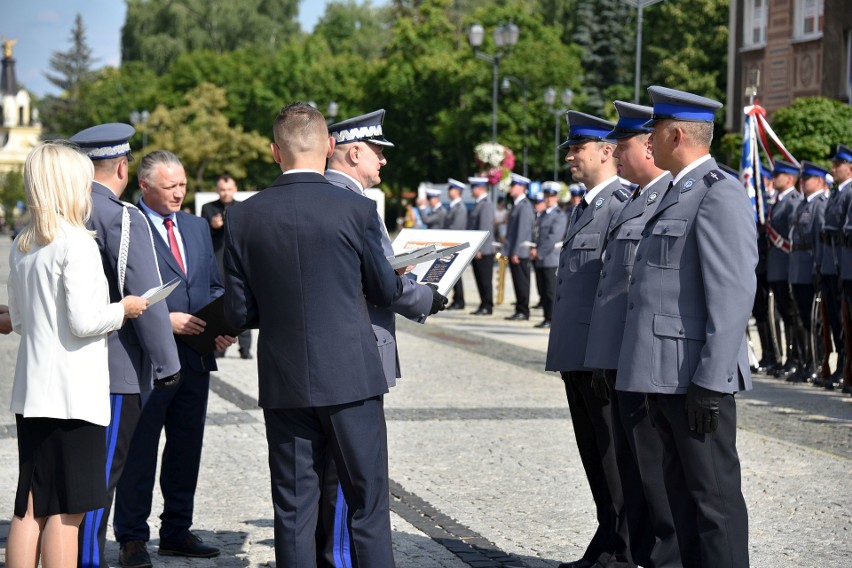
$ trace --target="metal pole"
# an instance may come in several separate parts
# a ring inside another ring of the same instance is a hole
[[[560,112],[556,111],[554,112],[555,118],[555,126],[554,149],[553,172],[553,181],[559,181],[558,172],[558,156],[560,133],[560,123],[559,119]]]
[[[496,55],[493,59],[493,78],[492,101],[492,142],[497,143],[497,116],[498,94],[499,59]]]
[[[524,177],[528,177],[528,149],[527,145],[528,141],[528,130],[527,107],[528,98],[527,81],[525,76],[523,83],[523,127],[524,131],[523,138],[523,173]]]
[[[637,6],[637,34],[636,47],[634,87],[634,103],[639,105],[640,75],[641,63],[643,16],[643,4],[641,0]]]

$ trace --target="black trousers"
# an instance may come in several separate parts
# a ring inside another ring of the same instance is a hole
[[[822,282],[823,302],[824,300],[835,349],[838,354],[843,353],[844,350],[842,320],[841,316],[842,300],[840,278],[836,275],[823,275]]]
[[[464,307],[465,305],[464,291],[463,282],[460,277],[453,288],[453,298],[451,303],[459,307]]]
[[[799,321],[807,332],[810,332],[812,327],[811,314],[815,291],[813,284],[792,284],[791,286],[799,317]]]
[[[770,286],[765,272],[756,274],[757,283],[752,313],[757,323],[769,322],[769,298]],[[765,350],[767,346],[761,346]]]
[[[544,320],[550,321],[552,317],[552,311],[556,285],[556,267],[535,267],[536,280],[539,290],[543,312]]]
[[[471,262],[480,299],[479,309],[493,310],[493,272],[494,254],[483,255],[478,259],[474,258]]]
[[[351,539],[350,558],[352,567],[394,567],[391,539],[387,461],[387,438],[382,398],[378,396],[365,400],[336,406],[289,409],[264,409],[272,489],[276,565],[290,568],[315,567],[318,559],[316,533],[326,455],[330,450],[336,466],[341,489],[348,507],[346,529]]]
[[[635,565],[630,558],[629,539],[623,515],[624,501],[612,433],[613,423],[613,405],[597,398],[591,390],[591,371],[573,371],[562,373],[579,453],[595,504],[598,527],[582,557],[591,562],[599,562],[608,567],[631,567]]]
[[[509,265],[513,283],[516,299],[515,313],[520,313],[528,316],[530,311],[529,306],[530,282],[530,259],[521,259],[518,264],[510,262]]]
[[[651,417],[663,448],[663,474],[670,504],[674,506],[687,501],[690,507],[673,507],[672,511],[684,567],[745,568],[749,566],[748,545],[748,513],[741,489],[741,472],[736,446],[736,406],[734,396],[726,393],[721,400],[719,422],[716,431],[710,434],[700,434],[690,431],[685,406],[686,395],[649,394],[648,398]]]
[[[209,372],[196,372],[183,367],[181,383],[174,389],[152,390],[146,401],[130,449],[126,470],[117,487],[114,518],[115,539],[120,543],[139,540],[147,542],[150,538],[148,521],[151,511],[161,432],[165,429],[166,441],[160,466],[160,486],[164,500],[159,539],[173,542],[182,538],[192,525],[195,493],[198,479],[209,390]]]
[[[118,482],[122,475],[127,459],[129,447],[141,413],[141,399],[139,394],[110,394],[111,418],[110,424],[107,428],[106,443],[108,471],[107,482],[108,499],[105,508],[86,513],[79,529],[78,567],[106,568],[110,565],[104,559],[104,550],[107,524]]]
[[[769,283],[770,288],[774,294],[776,306],[779,314],[783,322],[786,326],[792,326],[797,325],[795,304],[793,301],[789,283],[786,281],[775,281]],[[788,344],[790,340],[788,337]]]

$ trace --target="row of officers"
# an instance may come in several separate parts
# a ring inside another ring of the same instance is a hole
[[[849,307],[852,290],[852,193],[848,190],[852,182],[852,149],[839,143],[832,157],[831,173],[823,167],[806,161],[799,166],[781,159],[776,160],[771,170],[764,170],[766,221],[758,237],[760,260],[757,270],[757,290],[753,311],[761,343],[762,355],[755,369],[794,382],[808,382],[830,389],[842,387],[844,393],[852,393],[852,382],[846,344],[852,337]],[[835,369],[829,367],[829,354],[837,353]]]

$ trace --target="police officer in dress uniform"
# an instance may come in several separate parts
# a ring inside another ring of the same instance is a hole
[[[509,264],[516,300],[514,314],[503,319],[515,321],[529,319],[530,261],[530,249],[529,244],[532,240],[532,233],[535,214],[527,195],[530,183],[529,178],[516,174],[512,174],[509,195],[514,203],[508,217],[505,250],[505,255],[509,260]]]
[[[543,321],[534,326],[538,328],[547,328],[551,327],[553,302],[556,286],[556,274],[561,248],[561,244],[567,230],[568,218],[558,206],[558,202],[560,186],[558,182],[548,181],[543,183],[542,191],[544,203],[543,210],[536,219],[537,230],[534,240],[536,247],[532,249],[533,263],[543,311]]]
[[[771,373],[775,371],[778,364],[776,356],[774,342],[772,338],[771,323],[769,316],[769,295],[770,289],[767,277],[767,257],[770,246],[766,231],[766,215],[775,201],[775,191],[771,184],[772,178],[772,171],[761,163],[760,170],[763,192],[758,184],[756,188],[757,194],[756,198],[761,199],[764,223],[758,223],[758,264],[756,269],[757,285],[752,313],[755,320],[761,347],[761,357],[756,367],[752,368],[752,372]]]
[[[848,358],[852,356],[849,347],[852,336],[852,194],[848,194],[852,188],[852,149],[848,146],[839,144],[832,159],[832,173],[839,190],[846,194],[847,205],[841,229],[840,237],[842,244],[839,248],[840,260],[841,297],[843,310],[842,317],[844,328],[843,338],[847,357],[843,371],[843,393],[852,394],[852,373],[848,372],[852,367]]]
[[[637,251],[627,299],[627,316],[618,366],[617,390],[647,394],[649,413],[663,450],[664,477],[684,565],[729,568],[748,566],[748,523],[746,506],[741,489],[741,473],[736,447],[736,409],[734,393],[752,388],[745,335],[756,286],[757,243],[753,209],[743,187],[720,171],[709,153],[715,111],[723,106],[715,100],[654,85],[648,89],[654,110],[652,144],[655,165],[669,170],[675,178],[645,226]],[[637,438],[638,463],[642,468],[645,445]]]
[[[450,201],[443,224],[443,229],[452,230],[463,230],[467,229],[467,210],[461,198],[462,191],[465,189],[465,184],[450,177],[448,183],[448,197]],[[465,305],[463,282],[460,277],[453,289],[453,299],[451,304],[446,308],[451,310],[460,309],[464,309]]]
[[[791,247],[788,276],[799,317],[799,323],[804,333],[804,363],[799,372],[787,377],[786,381],[795,382],[813,381],[816,377],[815,358],[810,340],[812,308],[815,292],[815,282],[817,275],[817,266],[821,266],[821,258],[822,249],[819,241],[823,226],[825,209],[827,201],[825,176],[828,174],[827,170],[809,161],[802,161],[800,183],[804,197],[798,204],[791,218]]]
[[[537,244],[539,237],[540,220],[546,208],[543,190],[536,193],[531,193],[528,197],[533,207],[534,217],[531,243],[530,248],[531,273],[535,273],[535,260],[537,257]],[[538,303],[530,309],[543,309],[543,298],[542,281],[536,275],[536,289],[538,296]]]
[[[589,323],[602,265],[601,256],[608,228],[631,195],[618,180],[614,155],[615,141],[608,137],[615,124],[584,113],[569,111],[566,116],[570,135],[560,147],[568,149],[566,159],[574,179],[590,188],[573,212],[566,238],[562,245],[557,274],[557,284],[546,361],[546,371],[559,371],[564,382],[578,449],[595,503],[598,527],[581,559],[561,564],[559,568],[589,568],[595,566],[632,566],[623,523],[619,523],[623,507],[621,487],[612,441],[611,406],[603,403],[591,389],[592,370],[584,364],[587,343],[589,339]]]
[[[329,126],[329,134],[337,141],[324,175],[327,181],[364,197],[364,189],[380,183],[380,170],[387,162],[382,149],[393,147],[392,143],[384,137],[382,127],[385,110],[378,110],[365,115],[354,117]],[[393,387],[401,376],[395,332],[395,315],[398,314],[413,321],[424,323],[427,317],[444,308],[448,300],[436,290],[406,277],[403,281],[403,293],[387,308],[368,304],[368,311],[388,387]],[[330,452],[325,463],[319,518],[317,524],[318,566],[343,568],[350,565],[350,537],[347,526],[348,510],[332,456]],[[387,257],[394,253],[388,233],[377,213],[376,221],[380,226],[382,250]]]
[[[847,191],[850,184],[849,172],[852,153],[849,148],[840,144],[832,157],[832,171],[837,185],[831,193],[825,208],[823,231],[821,237],[821,263],[818,268],[821,276],[823,299],[835,349],[838,355],[836,370],[828,377],[814,382],[831,391],[843,382],[843,371],[846,358],[842,322],[842,304],[840,270],[843,246],[842,231],[846,213],[852,200],[852,192]]]
[[[424,207],[420,209],[422,219],[427,229],[439,229],[443,228],[444,218],[446,217],[447,211],[441,202],[441,191],[434,189],[426,189],[426,195],[428,202],[428,207]]]
[[[164,302],[152,306],[141,316],[108,337],[110,383],[111,421],[107,441],[107,461],[111,467],[107,473],[108,505],[103,509],[86,513],[79,532],[80,543],[78,557],[79,565],[85,567],[106,567],[104,548],[107,523],[115,489],[126,462],[131,439],[141,414],[142,402],[141,393],[150,391],[152,378],[156,387],[175,386],[179,381],[180,363],[167,308]],[[141,295],[151,288],[161,285],[152,235],[143,214],[134,206],[119,199],[129,181],[128,162],[132,159],[129,140],[136,131],[129,124],[111,123],[88,128],[72,136],[70,140],[81,148],[93,162],[95,173],[92,189],[92,211],[87,227],[95,232],[109,286],[111,302],[119,301],[125,295]]]
[[[680,553],[668,498],[663,480],[662,447],[647,413],[644,394],[614,390],[627,310],[627,294],[636,251],[645,223],[653,215],[672,179],[671,174],[655,165],[650,142],[651,127],[644,125],[653,115],[652,108],[621,101],[614,101],[619,117],[618,123],[608,137],[618,141],[614,153],[620,175],[639,186],[632,197],[616,216],[608,231],[602,271],[595,298],[589,330],[590,339],[586,349],[585,366],[595,369],[592,384],[602,402],[611,404],[613,445],[624,496],[624,511],[632,561],[645,566],[681,566]],[[643,442],[642,476],[637,463],[636,440]]]
[[[796,310],[788,280],[789,266],[789,258],[791,250],[790,233],[792,216],[801,200],[801,195],[796,188],[799,171],[798,167],[778,158],[774,163],[772,184],[776,192],[776,202],[769,210],[766,225],[766,231],[769,242],[769,249],[767,255],[767,279],[775,300],[775,304],[784,326],[785,348],[785,361],[783,367],[776,368],[774,376],[785,379],[797,373],[801,365],[800,357],[803,353],[804,347]]]
[[[480,299],[480,305],[473,315],[491,315],[493,310],[493,268],[495,251],[494,246],[494,230],[495,208],[488,194],[488,179],[484,177],[469,177],[468,182],[475,201],[475,205],[468,218],[467,230],[489,231],[489,234],[476,254],[471,263]]]

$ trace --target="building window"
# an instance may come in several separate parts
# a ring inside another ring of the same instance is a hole
[[[823,30],[823,12],[824,0],[795,0],[794,23],[794,39],[801,40],[821,37]]]
[[[768,0],[745,0],[744,9],[745,23],[743,35],[744,35],[744,47],[748,48],[755,47],[763,47],[766,43],[767,6]]]

